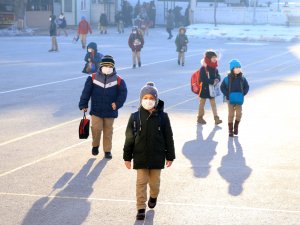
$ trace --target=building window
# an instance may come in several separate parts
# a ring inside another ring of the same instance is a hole
[[[86,10],[87,9],[86,4],[87,6],[86,1],[87,0],[81,0],[81,10]]]
[[[72,12],[72,7],[73,9],[72,4],[72,0],[64,0],[64,11],[67,12]]]

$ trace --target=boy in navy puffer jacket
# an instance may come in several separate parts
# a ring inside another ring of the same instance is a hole
[[[93,145],[92,152],[93,155],[98,155],[101,136],[103,130],[103,149],[105,153],[105,158],[111,159],[112,157],[111,153],[113,128],[114,119],[118,117],[118,111],[123,105],[126,100],[127,94],[127,88],[125,83],[123,79],[118,76],[114,66],[115,63],[113,57],[107,55],[102,58],[98,72],[91,75],[87,78],[80,100],[79,105],[79,109],[86,112],[88,108],[88,103],[91,97],[91,108],[90,113],[92,120],[92,128],[91,126],[93,140],[92,147]]]
[[[223,81],[221,85],[221,90],[225,97],[228,102],[228,114],[229,112],[228,118],[229,136],[233,138],[233,135],[238,135],[238,129],[239,125],[242,115],[242,104],[231,104],[230,101],[230,93],[237,92],[235,93],[240,93],[244,96],[248,93],[249,89],[249,85],[246,79],[241,71],[241,64],[239,60],[235,59],[234,59],[230,61],[230,71],[228,75]],[[234,116],[235,115],[235,122],[233,126]]]

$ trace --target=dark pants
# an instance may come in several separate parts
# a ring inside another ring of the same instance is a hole
[[[170,28],[168,28],[166,29],[169,35],[169,39],[170,38],[173,36],[172,33],[172,29]]]

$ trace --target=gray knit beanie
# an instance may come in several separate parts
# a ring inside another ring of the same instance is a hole
[[[147,82],[145,86],[141,89],[140,96],[140,104],[141,102],[143,97],[147,94],[151,94],[156,100],[156,106],[158,102],[158,91],[155,86],[154,82]]]

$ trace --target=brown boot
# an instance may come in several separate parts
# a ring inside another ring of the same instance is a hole
[[[233,123],[228,123],[229,133],[229,137],[233,137]]]
[[[234,133],[233,131],[234,135],[238,135],[238,128],[240,121],[235,120],[234,127]]]
[[[222,121],[222,120],[219,119],[219,116],[215,116],[214,118],[215,122],[215,125],[217,125],[223,122]]]
[[[206,121],[202,118],[204,117],[198,117],[197,122],[204,125],[205,123],[206,125]]]

